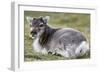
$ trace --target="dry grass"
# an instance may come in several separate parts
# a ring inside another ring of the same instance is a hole
[[[24,16],[24,24],[25,22],[24,30],[25,34],[24,32],[24,60],[27,61],[38,61],[43,60],[41,61],[46,60],[63,60],[67,59],[67,58],[60,56],[53,55],[49,54],[48,55],[44,55],[40,53],[36,53],[32,48],[32,45],[33,41],[29,36],[29,32],[30,28],[29,30],[29,25],[26,21],[25,17],[28,16],[36,17],[43,16],[50,16],[50,20],[49,22],[50,26],[55,27],[60,27],[64,28],[62,27],[66,28],[64,27],[68,28],[68,27],[76,29],[82,32],[86,37],[89,42],[90,40],[90,15],[88,14],[83,14],[75,13],[77,14],[73,13],[55,13],[43,12],[39,12],[25,11],[24,14],[25,18]],[[77,58],[79,59],[90,58],[90,52],[88,55],[84,55],[84,56]]]

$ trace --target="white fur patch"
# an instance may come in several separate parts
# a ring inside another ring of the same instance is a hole
[[[44,48],[41,50],[42,55],[43,54],[48,54],[47,50]]]
[[[32,31],[34,28],[35,27],[30,27],[30,31]]]
[[[70,57],[68,51],[57,51],[57,53],[67,58],[69,58]]]
[[[34,40],[33,44],[33,48],[35,52],[38,52],[43,54],[47,54],[48,53],[46,49],[45,48],[41,48],[43,47],[39,44],[39,38],[38,38]]]
[[[79,46],[79,48],[78,46],[75,52],[76,56],[81,56],[87,53],[88,50],[89,52],[89,44],[85,41],[83,41]]]
[[[56,53],[57,53],[67,58],[75,58],[81,56],[82,56],[88,52],[89,50],[89,44],[85,41],[84,41],[75,49],[77,50],[73,51],[74,50],[67,47],[66,50],[62,50],[56,49]]]
[[[33,45],[33,49],[37,52],[41,52],[42,47],[40,46],[39,42],[39,38],[38,38],[34,40]]]

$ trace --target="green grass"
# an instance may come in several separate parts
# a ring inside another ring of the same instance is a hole
[[[64,28],[62,27],[67,28],[68,28],[68,27],[76,29],[80,31],[84,34],[88,41],[89,43],[90,41],[90,14],[85,14],[81,13],[83,14],[77,13],[59,13],[51,12],[53,13],[47,12],[37,12],[29,11],[25,11],[24,14],[24,60],[27,61],[41,61],[39,60],[43,61],[47,60],[45,61],[52,60],[67,60],[65,59],[69,60],[66,58],[61,56],[51,55],[53,54],[44,55],[40,53],[36,53],[32,48],[32,45],[33,41],[29,36],[30,28],[28,23],[27,22],[25,17],[28,16],[36,17],[43,16],[50,16],[49,25],[53,27],[57,27],[60,28],[58,27]],[[90,53],[87,55],[85,55],[81,57],[77,58],[78,59],[90,58]]]

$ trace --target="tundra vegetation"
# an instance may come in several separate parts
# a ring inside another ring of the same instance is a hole
[[[30,29],[30,27],[26,19],[27,16],[35,17],[44,16],[50,16],[49,23],[48,21],[49,26],[55,27],[56,28],[60,28],[58,27],[63,28],[73,28],[78,30],[82,32],[87,39],[90,44],[90,14],[78,13],[67,13],[51,12],[45,12],[29,11],[24,11],[24,60],[25,62],[29,61],[27,62],[32,61],[41,61],[56,60],[67,60],[67,58],[60,56],[50,54],[44,55],[40,53],[36,53],[32,48],[32,44],[34,40],[31,40],[33,39],[29,37]],[[76,59],[85,59],[90,58],[90,51],[88,54],[78,58]]]

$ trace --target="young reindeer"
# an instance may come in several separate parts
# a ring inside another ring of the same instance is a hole
[[[70,28],[51,28],[48,24],[48,22],[49,16],[41,17],[43,16],[35,18],[29,17],[27,17],[27,21],[29,22],[30,26],[30,33],[32,37],[34,37],[33,47],[34,47],[33,49],[37,52],[39,52],[43,54],[49,54],[47,53],[56,54],[63,56],[67,58],[75,58],[85,55],[89,50],[89,44],[88,44],[86,39],[83,35],[82,33],[77,30]]]

